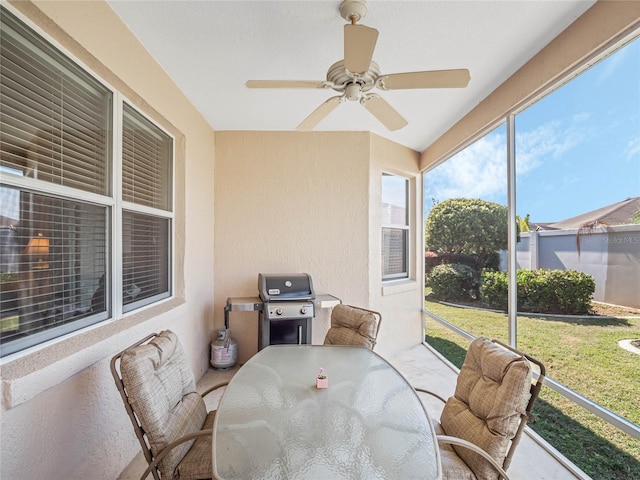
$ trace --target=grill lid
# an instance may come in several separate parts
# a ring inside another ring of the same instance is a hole
[[[311,276],[305,273],[295,274],[264,274],[260,273],[258,277],[258,285],[259,295],[262,301],[266,302],[273,301],[297,301],[314,300],[315,298]]]

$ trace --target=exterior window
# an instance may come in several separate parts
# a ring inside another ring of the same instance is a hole
[[[640,392],[636,354],[624,352],[617,342],[638,337],[640,322],[631,313],[640,306],[640,208],[639,193],[640,39],[637,35],[614,52],[612,44],[601,57],[588,58],[576,67],[584,70],[577,76],[561,78],[556,87],[526,107],[503,118],[506,123],[472,143],[424,175],[424,198],[436,200],[426,219],[427,322],[426,341],[459,366],[462,362],[449,346],[467,349],[470,337],[486,336],[508,341],[547,364],[547,380],[540,393],[539,414],[555,418],[554,423],[536,422],[530,427],[593,478],[614,478],[628,467],[630,458],[637,458],[640,411],[637,407]],[[469,248],[479,240],[499,254],[500,263],[478,265],[469,280],[480,281],[481,287],[465,288],[462,282],[432,282],[432,273],[443,260],[462,260],[477,265],[477,253]],[[460,200],[494,202],[503,206],[502,222],[490,221],[488,204],[471,212]],[[517,242],[508,227],[507,202],[512,202],[514,226],[519,233]],[[458,219],[438,208],[451,199],[457,203]],[[438,300],[455,301],[475,309],[471,315]],[[434,213],[447,228],[433,229]],[[491,233],[501,230],[504,241],[502,246]],[[514,262],[509,266],[505,246],[509,245]],[[609,451],[607,462],[601,462],[600,451]],[[509,320],[500,312],[509,308]],[[550,288],[555,277],[558,288]],[[577,452],[574,445],[586,446]]]
[[[169,296],[170,292],[170,278],[169,257],[171,224],[170,226],[172,155],[173,147],[171,138],[125,103],[123,110],[123,165],[122,169],[123,199],[126,203],[126,209],[122,214],[123,275],[122,282],[122,295],[123,311],[127,312],[138,307]]]
[[[25,25],[7,10],[1,7],[0,77],[0,354],[4,356],[31,347],[167,297],[171,294],[172,182],[173,143],[171,138],[130,106],[123,104],[121,119],[115,117],[120,95],[105,86]],[[122,145],[122,152],[113,152],[113,144]],[[123,172],[120,181],[114,181],[114,172]],[[114,123],[123,127],[117,131],[112,130]],[[113,185],[122,184],[121,194]],[[122,232],[113,236],[121,223]]]
[[[408,193],[409,181],[405,178],[385,173],[382,176],[382,213],[381,217],[382,227],[382,280],[390,280],[408,277],[408,246],[409,236]]]

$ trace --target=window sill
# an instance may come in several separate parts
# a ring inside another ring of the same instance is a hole
[[[398,280],[386,282],[383,283],[382,288],[382,294],[383,296],[396,294],[415,290],[418,286],[418,282],[414,280],[410,279],[401,279],[403,280]]]

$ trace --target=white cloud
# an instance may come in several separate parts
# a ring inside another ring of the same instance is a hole
[[[558,158],[564,153],[582,142],[585,136],[586,128],[582,126],[578,127],[573,123],[563,128],[563,124],[559,121],[551,121],[532,130],[516,134],[516,157],[517,161],[516,170],[518,174],[524,174],[538,167],[546,157]],[[574,121],[578,124],[588,117],[587,113],[579,116],[574,116]]]
[[[632,50],[629,48],[623,48],[618,50],[615,55],[612,55],[602,61],[599,71],[599,75],[596,79],[596,85],[599,85],[606,80],[611,77],[615,73],[619,66],[624,65],[627,57]]]
[[[425,205],[429,206],[431,198],[441,201],[450,198],[462,197],[471,198],[481,198],[502,203],[506,201],[507,183],[506,137],[503,130],[488,134],[426,175],[425,180]],[[566,125],[559,121],[551,121],[541,125],[533,130],[518,132],[516,136],[516,176],[522,177],[536,170],[547,158],[560,158],[562,154],[580,144],[589,133],[589,126],[584,124],[590,119],[590,114],[584,112],[573,116],[572,123]]]
[[[625,156],[627,160],[631,160],[635,157],[640,156],[640,136],[636,136],[636,137],[631,139],[627,144],[627,148],[625,150]]]
[[[580,123],[585,122],[591,118],[591,113],[587,112],[581,112],[574,114],[572,117],[573,122],[576,123]]]
[[[482,198],[489,199],[493,197],[506,195],[506,142],[504,134],[494,133],[484,137],[456,155],[451,159],[427,174],[425,178],[425,201],[428,206],[432,197],[439,201],[451,198],[463,197],[468,198]]]

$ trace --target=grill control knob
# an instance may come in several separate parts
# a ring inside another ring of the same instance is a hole
[[[308,307],[305,306],[301,307],[300,312],[302,314],[306,314],[307,312],[307,308]]]
[[[283,313],[283,312],[282,308],[277,308],[276,310],[276,314],[278,315],[282,315]]]

